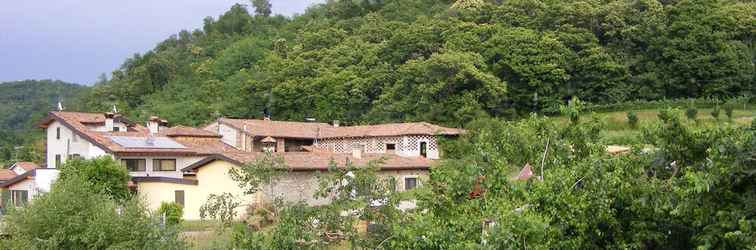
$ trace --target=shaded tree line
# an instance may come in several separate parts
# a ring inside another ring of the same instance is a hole
[[[555,112],[557,107],[573,97],[595,104],[613,103],[630,100],[657,100],[667,98],[723,98],[754,94],[754,48],[753,35],[756,6],[753,2],[732,0],[676,1],[643,0],[639,1],[549,1],[527,0],[505,1],[473,1],[387,0],[375,1],[336,0],[312,6],[302,15],[287,17],[271,15],[268,1],[255,1],[248,7],[238,4],[217,18],[207,17],[201,29],[180,32],[160,43],[152,50],[129,58],[113,74],[113,79],[96,86],[84,102],[93,110],[102,110],[115,103],[132,116],[143,118],[151,114],[157,114],[182,124],[197,125],[220,116],[259,116],[266,107],[276,119],[302,120],[310,116],[322,121],[336,119],[352,123],[417,120],[433,121],[450,125],[461,125],[477,117],[518,117],[531,112]]]

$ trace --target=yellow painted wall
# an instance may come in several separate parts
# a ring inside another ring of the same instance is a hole
[[[184,219],[189,220],[200,220],[200,208],[207,200],[210,194],[220,194],[226,192],[236,195],[242,203],[241,207],[237,208],[237,215],[241,217],[246,214],[247,205],[256,202],[255,195],[245,195],[242,190],[235,181],[233,181],[228,173],[230,169],[237,166],[224,161],[215,161],[199,169],[196,178],[198,181],[198,185],[191,185],[168,183],[154,183],[146,182],[138,183],[138,192],[147,205],[152,211],[157,210],[162,202],[173,202],[175,199],[175,190],[184,190],[185,207],[184,208]]]
[[[193,217],[192,209],[199,210],[192,207],[194,204],[190,200],[197,194],[197,186],[180,184],[155,182],[139,182],[137,187],[138,193],[140,197],[151,211],[156,211],[160,206],[162,202],[175,202],[175,190],[184,190],[185,196],[184,219],[195,219]],[[199,217],[198,212],[196,212],[196,217]]]
[[[302,200],[312,205],[325,204],[326,200],[313,200],[312,195],[318,187],[315,172],[300,172],[290,173],[287,177],[280,180],[272,187],[253,195],[245,195],[236,182],[232,180],[229,174],[229,169],[238,167],[222,160],[217,160],[199,169],[196,175],[199,185],[191,185],[167,183],[138,183],[138,191],[145,201],[150,209],[157,210],[162,202],[174,202],[176,190],[184,190],[185,201],[184,214],[184,220],[200,220],[200,208],[211,194],[221,194],[225,192],[232,193],[240,200],[242,205],[237,210],[237,215],[242,219],[246,214],[248,205],[253,205],[258,202],[272,198],[264,196],[282,196],[288,200]],[[423,185],[428,178],[428,170],[397,170],[393,171],[380,171],[378,176],[395,178],[397,185],[397,190],[404,191],[404,177],[416,177],[420,179],[419,185]]]

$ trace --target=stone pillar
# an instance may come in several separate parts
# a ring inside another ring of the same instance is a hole
[[[276,152],[285,152],[285,139],[283,138],[277,138],[276,141]]]

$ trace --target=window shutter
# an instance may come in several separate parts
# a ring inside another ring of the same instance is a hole
[[[3,190],[1,194],[0,195],[0,206],[3,206],[1,207],[6,208],[11,205],[11,194],[10,190]]]
[[[185,198],[185,194],[183,190],[176,190],[175,193],[175,203],[179,204],[183,206],[184,206]]]
[[[28,201],[28,191],[21,191],[20,194],[20,206],[26,206],[26,205]]]

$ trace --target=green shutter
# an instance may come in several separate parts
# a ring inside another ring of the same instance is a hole
[[[0,195],[0,206],[5,208],[9,206],[11,202],[11,194],[10,190],[6,190],[8,189],[5,190],[4,189]]]

